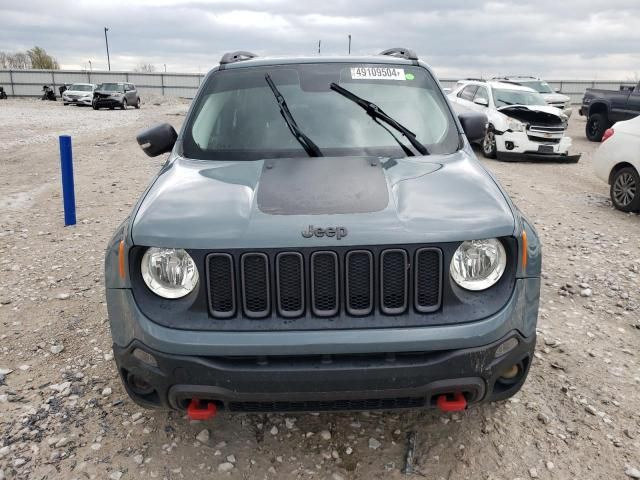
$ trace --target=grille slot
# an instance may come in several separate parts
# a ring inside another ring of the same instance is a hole
[[[209,307],[212,315],[216,318],[228,318],[233,317],[236,313],[235,277],[234,270],[233,259],[231,255],[223,253],[217,253],[207,256],[207,276],[209,295]]]
[[[322,317],[328,317],[336,315],[339,309],[338,270],[338,258],[336,252],[326,251],[314,252],[311,256],[311,304],[313,313],[317,316]]]
[[[262,253],[248,253],[241,256],[241,277],[243,308],[246,316],[252,318],[261,318],[267,316],[270,310],[270,289],[268,259],[267,255]]]
[[[347,253],[346,258],[346,279],[345,283],[346,305],[347,312],[352,315],[359,316],[370,314],[373,309],[374,299],[374,283],[373,256],[371,252],[362,250],[355,250]]]
[[[380,285],[381,299],[381,309],[385,314],[392,315],[397,315],[402,313],[406,310],[408,302],[408,260],[406,251],[399,249],[390,249],[382,252],[381,257]]]
[[[303,256],[295,251],[277,254],[276,267],[276,279],[278,310],[281,316],[289,318],[301,316],[304,312],[304,277]]]
[[[423,248],[416,251],[415,268],[414,293],[415,307],[418,312],[425,313],[432,312],[439,309],[441,302],[442,257],[440,249],[430,248]]]

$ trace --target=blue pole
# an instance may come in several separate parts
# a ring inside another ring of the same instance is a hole
[[[76,225],[76,215],[73,170],[72,153],[72,146],[71,137],[67,135],[60,135],[59,140],[61,163],[62,187],[63,194],[64,216],[65,226]]]

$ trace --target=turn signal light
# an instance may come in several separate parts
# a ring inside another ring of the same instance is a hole
[[[522,235],[522,256],[521,261],[523,270],[526,269],[527,265],[528,257],[528,250],[527,235],[525,230],[523,228]]]
[[[119,245],[118,255],[119,257],[119,272],[120,278],[124,279],[125,277],[125,255],[124,242],[122,239]]]

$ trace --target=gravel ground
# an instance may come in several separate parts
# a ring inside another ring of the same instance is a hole
[[[608,198],[608,187],[592,175],[591,156],[596,146],[584,140],[584,119],[574,117],[570,128],[576,150],[585,152],[579,164],[486,163],[498,176],[521,209],[535,222],[544,243],[544,272],[537,352],[529,379],[522,391],[509,401],[445,415],[435,411],[290,415],[222,415],[210,423],[190,422],[177,413],[142,411],[128,399],[118,380],[112,355],[102,279],[104,246],[116,226],[123,219],[163,160],[144,157],[133,139],[135,131],[161,121],[181,124],[187,103],[150,101],[140,110],[100,111],[39,101],[11,99],[0,104],[0,479],[258,478],[289,479],[392,479],[409,478],[486,480],[640,478],[640,293],[640,216],[613,211]],[[77,188],[78,226],[62,227],[57,134],[74,134],[75,172]],[[416,439],[414,474],[402,473],[408,434]]]

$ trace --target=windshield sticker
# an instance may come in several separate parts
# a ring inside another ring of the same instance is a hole
[[[353,67],[351,70],[351,78],[354,80],[406,80],[404,68],[382,67]]]
[[[406,73],[405,76],[406,80],[414,80],[415,78],[414,74],[410,73]]]

